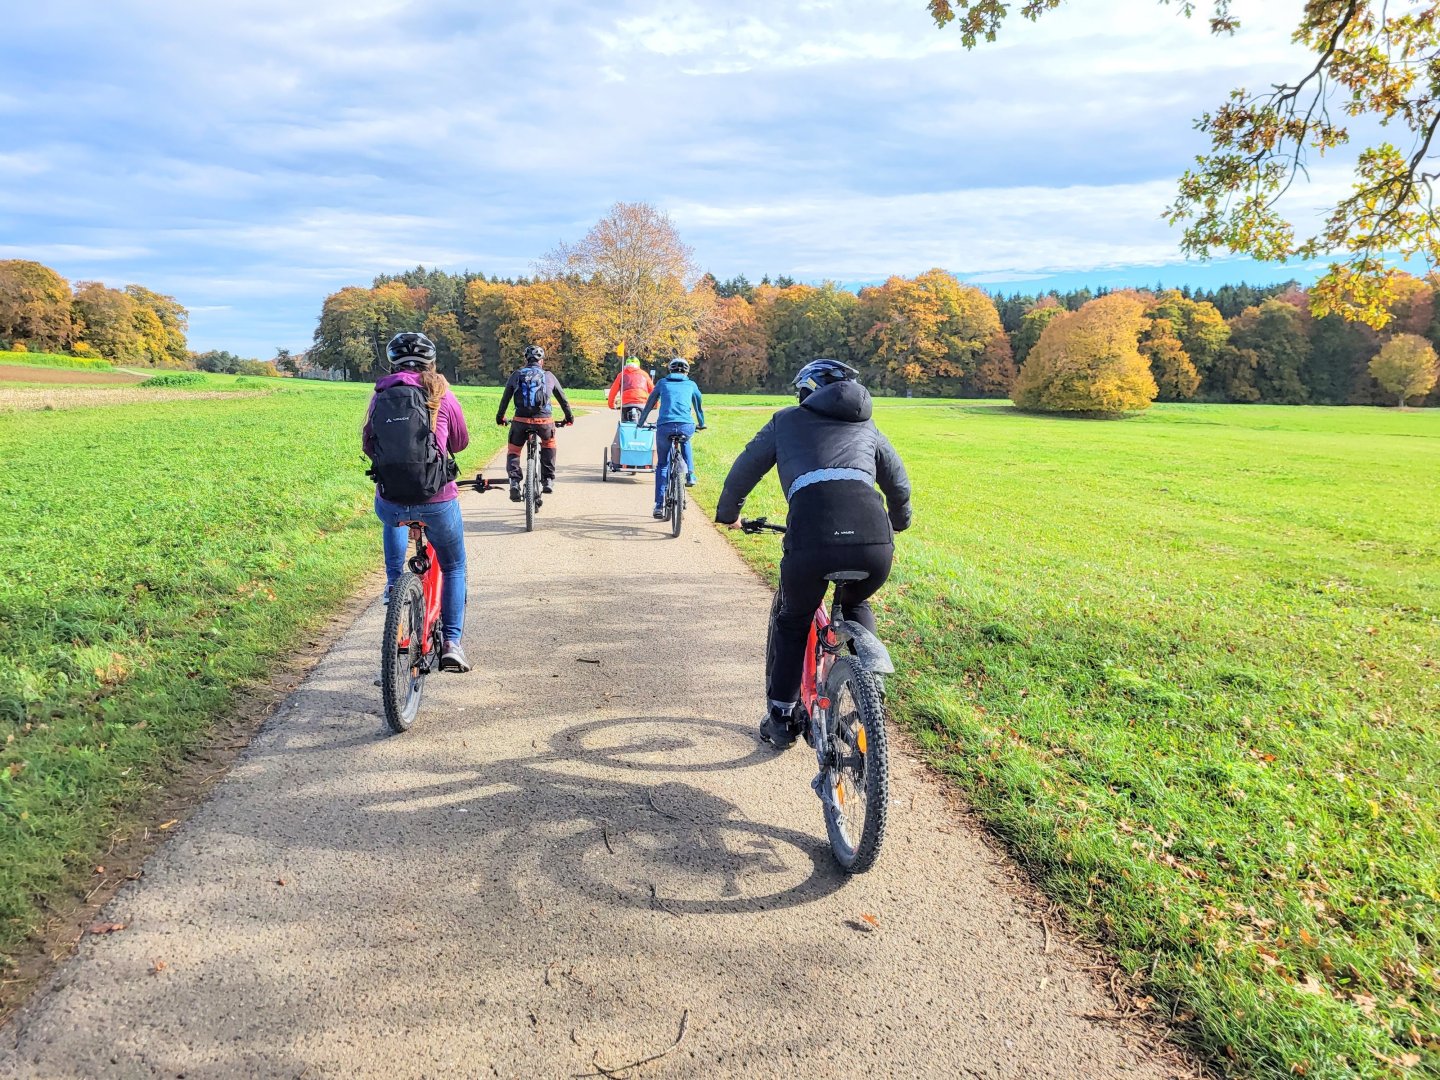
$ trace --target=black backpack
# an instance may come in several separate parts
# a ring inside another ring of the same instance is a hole
[[[386,501],[402,505],[418,505],[430,499],[459,474],[454,458],[439,447],[430,423],[426,392],[421,388],[401,383],[391,386],[375,395],[370,421],[373,438],[372,467],[367,473],[375,482],[379,493]]]
[[[548,382],[545,371],[538,366],[528,365],[519,370],[517,383],[514,397],[518,407],[533,415],[543,412],[548,407],[549,393]]]

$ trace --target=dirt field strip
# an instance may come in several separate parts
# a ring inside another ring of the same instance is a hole
[[[18,364],[0,364],[0,382],[16,382],[32,384],[132,386],[144,380],[147,376],[130,372],[59,368],[52,368],[38,365]]]
[[[414,730],[388,736],[373,685],[383,609],[372,603],[273,718],[210,797],[98,918],[97,928],[4,1032],[0,1075],[22,1077],[706,1076],[1169,1077],[1186,1075],[1123,1027],[1092,1019],[1111,1008],[1084,969],[1088,958],[1038,925],[1006,885],[1012,874],[913,759],[895,761],[895,806],[887,848],[873,873],[850,881],[834,868],[809,780],[814,762],[802,746],[778,757],[755,740],[768,592],[695,509],[678,541],[650,517],[652,479],[600,482],[599,459],[613,432],[613,414],[593,412],[561,436],[561,482],[530,535],[503,493],[463,495],[470,555],[469,676],[434,676]]]

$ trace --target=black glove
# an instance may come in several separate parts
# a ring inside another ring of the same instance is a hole
[[[896,533],[906,531],[912,522],[911,505],[907,502],[905,505],[889,508],[889,518],[893,529]]]
[[[497,416],[496,420],[497,426],[506,426],[507,422],[505,418]]]

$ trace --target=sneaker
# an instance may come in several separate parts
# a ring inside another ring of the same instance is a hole
[[[684,485],[688,488],[696,486],[697,482],[697,477],[693,474],[688,474]]]
[[[767,712],[760,725],[760,739],[770,744],[778,751],[786,750],[795,742],[801,731],[801,726],[795,717],[794,710],[785,711],[772,705],[767,708]]]
[[[523,501],[520,485],[519,481],[511,480],[509,483],[509,495],[510,501],[517,503]]]
[[[542,483],[541,493],[546,495],[553,494],[553,480],[544,480]]]
[[[667,516],[662,506],[656,505],[653,509],[653,517],[658,520],[662,520]]]
[[[471,666],[462,649],[459,642],[447,642],[443,647],[440,659],[440,671],[462,673],[471,671]]]

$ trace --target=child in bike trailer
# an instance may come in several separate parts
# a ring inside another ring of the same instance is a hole
[[[555,375],[544,370],[544,349],[532,344],[523,352],[526,364],[512,373],[506,385],[496,416],[497,425],[505,426],[505,414],[513,399],[515,406],[508,437],[507,468],[511,502],[522,502],[520,456],[531,430],[539,433],[541,441],[541,474],[543,494],[552,494],[556,472],[556,429],[550,397],[559,402],[564,414],[564,425],[574,424],[573,412]]]
[[[634,422],[640,414],[648,396],[654,388],[651,378],[640,366],[638,359],[630,358],[624,365],[612,384],[607,397],[607,408],[616,409],[618,397],[622,422]]]
[[[466,672],[471,668],[461,646],[467,593],[464,529],[457,498],[455,454],[467,447],[470,440],[463,412],[446,379],[435,370],[436,348],[423,333],[398,333],[386,346],[392,372],[377,380],[362,430],[362,448],[372,462],[371,476],[376,482],[375,511],[384,526],[383,545],[387,582],[386,597],[404,569],[410,532],[402,522],[424,521],[442,573],[441,618],[444,641],[440,663],[441,671]]]
[[[873,422],[871,395],[855,380],[855,369],[826,358],[804,365],[793,381],[800,405],[776,412],[732,465],[717,505],[716,522],[736,528],[745,499],[772,467],[776,467],[789,504],[777,604],[770,627],[771,665],[767,672],[767,709],[760,728],[761,737],[780,751],[792,745],[803,726],[798,700],[811,618],[829,586],[825,575],[842,570],[868,572],[866,579],[836,585],[836,598],[847,617],[876,632],[869,600],[888,580],[894,553],[893,535],[911,524],[911,487],[901,458]]]
[[[642,426],[652,409],[659,405],[656,446],[658,460],[655,475],[655,504],[652,515],[657,519],[665,518],[663,500],[669,473],[669,438],[676,432],[687,437],[682,447],[687,472],[686,487],[694,486],[696,482],[690,441],[698,427],[703,430],[705,426],[701,391],[688,375],[689,363],[678,356],[669,362],[669,374],[654,386],[636,424]]]

